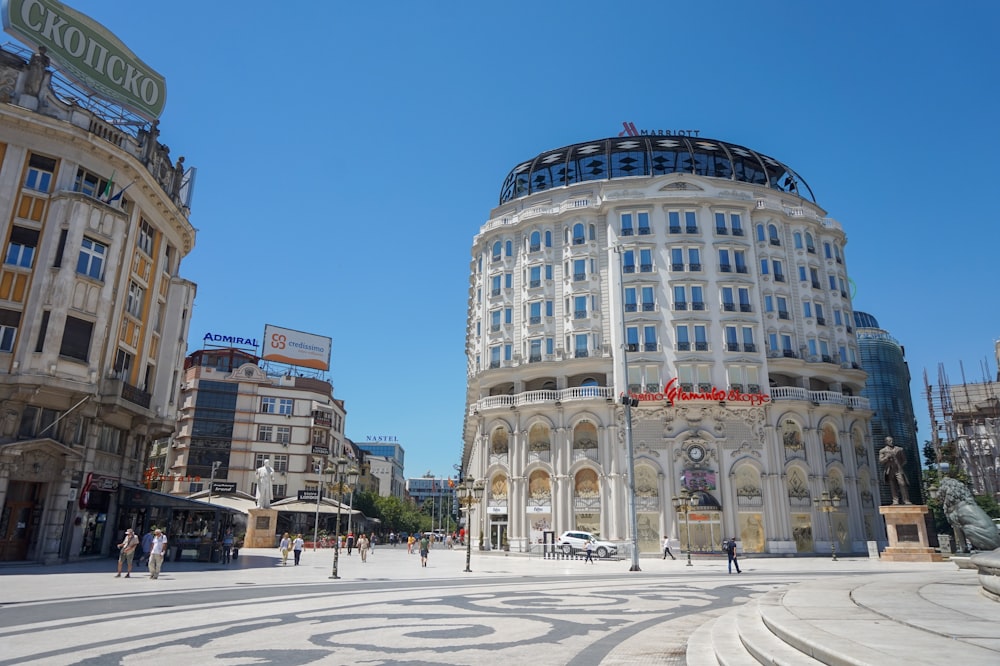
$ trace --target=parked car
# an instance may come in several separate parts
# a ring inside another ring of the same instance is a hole
[[[595,555],[602,558],[617,554],[618,547],[613,543],[596,539],[593,534],[588,532],[576,531],[564,531],[556,541],[556,547],[566,554],[570,554],[577,552],[584,551],[588,542],[593,543],[593,551]]]

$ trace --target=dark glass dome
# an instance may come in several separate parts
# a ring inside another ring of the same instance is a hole
[[[592,180],[605,180],[630,177],[649,177],[675,173],[684,173],[749,183],[800,196],[806,196],[815,203],[815,197],[806,182],[789,167],[770,157],[738,145],[701,137],[643,135],[631,137],[618,137],[577,144],[544,153],[515,167],[504,180],[499,200],[500,204],[551,189]]]

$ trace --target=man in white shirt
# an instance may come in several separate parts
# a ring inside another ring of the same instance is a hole
[[[162,564],[168,543],[167,538],[160,529],[156,529],[154,533],[149,561],[150,579],[157,579],[160,573]]]

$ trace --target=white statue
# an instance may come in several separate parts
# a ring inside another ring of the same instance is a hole
[[[270,458],[265,458],[262,465],[256,470],[257,482],[257,487],[256,496],[258,508],[269,508],[272,500],[272,480],[274,471],[270,464]]]

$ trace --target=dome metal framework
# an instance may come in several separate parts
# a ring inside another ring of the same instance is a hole
[[[758,185],[798,196],[806,196],[816,204],[815,198],[807,183],[792,169],[775,159],[742,146],[706,138],[677,136],[643,135],[634,137],[618,137],[576,144],[543,153],[515,167],[504,180],[499,199],[500,204],[555,188],[583,182],[632,177],[651,177],[677,173],[685,173],[714,178],[721,178]]]

